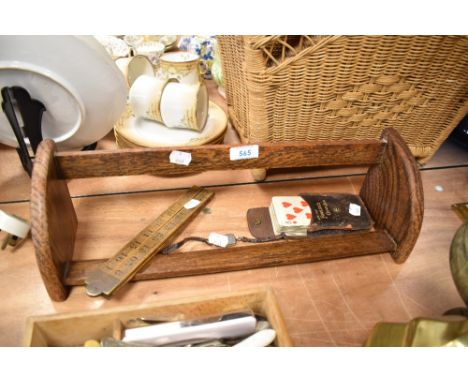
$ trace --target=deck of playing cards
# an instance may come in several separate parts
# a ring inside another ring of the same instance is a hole
[[[288,236],[307,236],[307,229],[311,223],[312,213],[309,205],[301,196],[274,196],[269,207],[270,216],[274,233],[277,236],[284,233]]]
[[[274,196],[269,207],[250,208],[247,212],[247,220],[250,232],[255,238],[265,240],[272,240],[282,235],[303,237],[336,234],[341,234],[358,230],[370,230],[373,226],[373,221],[364,203],[358,195],[341,193],[319,194],[302,193],[297,196]]]

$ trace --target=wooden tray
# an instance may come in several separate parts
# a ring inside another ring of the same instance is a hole
[[[361,140],[331,141],[315,143],[259,143],[259,157],[246,160],[230,160],[230,145],[214,145],[195,147],[136,149],[124,149],[116,151],[108,151],[57,153],[53,140],[43,140],[37,151],[32,177],[31,216],[32,236],[40,272],[50,297],[57,302],[67,299],[70,286],[84,285],[87,273],[105,260],[72,261],[74,244],[78,222],[65,179],[108,176],[148,174],[163,175],[178,175],[213,170],[279,168],[360,165],[370,166],[359,194],[375,223],[374,230],[283,241],[172,254],[168,256],[155,256],[147,266],[134,276],[133,281],[197,275],[300,263],[388,252],[398,264],[405,261],[415,244],[421,228],[424,208],[422,183],[417,165],[409,149],[396,131],[392,129],[385,129],[380,140]],[[189,166],[181,166],[170,163],[168,158],[172,150],[191,152],[192,160]]]
[[[138,305],[91,311],[31,317],[28,318],[24,342],[25,346],[82,346],[87,339],[97,339],[113,336],[114,324],[117,319],[123,323],[134,318],[151,315],[165,317],[170,320],[193,319],[216,315],[231,311],[246,309],[251,309],[257,314],[265,316],[277,333],[277,337],[275,341],[275,346],[292,346],[292,342],[287,331],[282,315],[275,296],[271,289],[254,289],[243,291],[150,303],[143,305]]]

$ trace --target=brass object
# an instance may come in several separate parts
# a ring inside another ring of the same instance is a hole
[[[204,207],[213,196],[213,192],[203,188],[194,186],[175,202],[137,235],[111,258],[88,273],[86,280],[87,295],[94,297],[103,294],[109,296],[126,283],[173,237]]]
[[[453,279],[459,293],[464,302],[468,307],[468,221],[465,222],[457,231],[452,241],[450,252],[450,267]]]
[[[443,319],[434,319],[418,318],[406,323],[380,323],[375,326],[372,331],[364,346],[375,347],[389,346],[394,347],[400,347],[453,346],[468,346],[468,320],[453,316],[448,316]]]
[[[99,347],[101,346],[99,341],[92,339],[85,341],[83,346],[86,347]]]
[[[468,219],[468,202],[464,202],[466,203],[461,203],[453,204],[451,207],[454,212],[464,221],[467,221]]]
[[[408,323],[380,323],[375,326],[365,344],[365,346],[433,346],[464,347],[468,347],[468,318],[457,315],[448,315],[441,319],[416,318]],[[468,305],[468,221],[466,221],[457,231],[452,241],[450,252],[450,266],[452,275],[457,288],[464,302]],[[466,314],[466,309],[460,308],[455,308],[445,314]]]

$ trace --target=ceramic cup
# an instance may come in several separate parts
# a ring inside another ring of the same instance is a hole
[[[180,50],[189,52],[197,54],[200,58],[200,67],[205,79],[211,79],[212,74],[211,73],[212,66],[214,62],[215,51],[217,44],[215,36],[201,35],[184,35],[186,36],[181,36],[178,42],[178,46]]]
[[[141,117],[159,122],[170,128],[184,128],[197,131],[201,131],[204,128],[208,115],[209,98],[207,88],[205,83],[189,84],[180,83],[175,80],[165,79],[145,75],[141,75],[132,85],[129,92],[129,100],[135,116]]]
[[[131,87],[129,93],[129,100],[133,111],[136,116],[154,120],[158,122],[163,122],[160,111],[161,96],[167,82],[167,81],[153,76],[141,75],[135,81]]]
[[[135,51],[138,55],[142,55],[147,57],[154,66],[159,66],[160,57],[164,54],[165,46],[159,42],[151,41],[149,42],[143,42],[135,47]]]
[[[196,84],[182,83],[169,80],[162,93],[160,104],[160,111],[163,122],[167,127],[174,128],[184,128],[199,131],[203,130],[208,116],[209,97],[206,85],[203,81]]]
[[[198,55],[188,52],[170,52],[172,53],[167,53],[161,56],[160,61],[160,69],[157,75],[165,79],[174,79],[183,84],[191,84],[189,85],[199,84],[202,80],[199,66],[200,60]]]
[[[129,87],[133,86],[132,85],[139,76],[144,75],[154,76],[154,69],[150,61],[144,56],[137,56],[125,58],[120,58],[114,61],[119,68],[123,74]]]

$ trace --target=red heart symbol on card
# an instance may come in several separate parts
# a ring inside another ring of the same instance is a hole
[[[306,215],[307,219],[311,219],[312,218],[312,214],[310,213],[306,213]]]
[[[296,207],[293,208],[294,212],[299,213],[303,211],[303,209]]]
[[[287,208],[291,206],[292,204],[288,202],[282,202],[283,207]]]
[[[304,207],[307,207],[308,205],[309,204],[305,201],[301,201],[301,205]]]
[[[286,214],[286,216],[288,220],[292,220],[292,219],[296,218],[296,216],[291,214]]]

